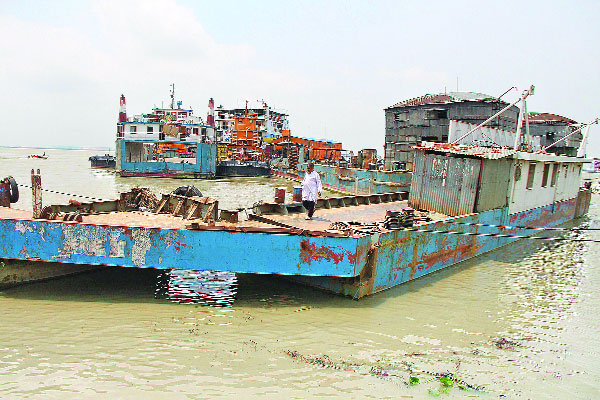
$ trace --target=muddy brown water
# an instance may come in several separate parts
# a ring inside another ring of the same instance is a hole
[[[556,245],[525,240],[377,295],[356,301],[300,286],[273,277],[196,271],[174,272],[146,269],[112,268],[0,291],[0,399],[60,399],[349,398],[471,398],[594,399],[600,395],[600,274],[599,270],[600,244],[567,242]],[[258,200],[272,200],[275,187],[286,186],[289,194],[294,183],[272,178],[241,178],[213,181],[119,178],[113,172],[89,169],[88,156],[102,152],[45,149],[48,160],[28,159],[27,155],[42,151],[27,149],[0,149],[0,176],[13,175],[19,183],[29,184],[31,168],[40,168],[45,189],[111,199],[119,192],[134,186],[148,186],[158,191],[169,191],[183,184],[193,183],[206,194],[219,199],[222,207],[247,206]],[[600,227],[599,197],[595,194],[589,216],[568,226]],[[30,208],[31,194],[23,188],[17,207]],[[44,204],[64,202],[68,197],[44,193]],[[437,376],[451,373],[457,382],[445,389]],[[600,239],[599,231],[586,231],[576,237]],[[407,385],[410,377],[419,377],[420,385]]]

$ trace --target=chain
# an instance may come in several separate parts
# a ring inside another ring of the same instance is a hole
[[[104,199],[96,198],[88,196],[74,194],[63,192],[55,191],[53,190],[40,188],[40,190],[47,192],[52,193],[69,196],[74,197],[82,198],[91,200],[102,201],[108,201],[110,200]],[[32,188],[32,186],[27,185],[23,184],[19,184],[17,185],[23,187],[28,188]]]

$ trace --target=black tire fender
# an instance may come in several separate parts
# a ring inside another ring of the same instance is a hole
[[[9,182],[10,188],[10,203],[15,203],[18,201],[19,197],[19,193],[18,186],[15,179],[11,176],[8,176],[5,180]]]
[[[172,192],[173,194],[181,196],[190,197],[196,196],[197,197],[203,197],[202,193],[199,189],[194,186],[189,185],[187,186],[183,186],[179,187]]]

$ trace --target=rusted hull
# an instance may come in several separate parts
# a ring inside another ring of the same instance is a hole
[[[356,298],[373,294],[415,279],[508,244],[518,239],[419,232],[403,230],[385,231],[378,234],[352,237],[318,235],[314,232],[310,235],[300,229],[294,230],[279,228],[240,228],[236,230],[208,226],[200,230],[155,228],[2,217],[0,221],[0,258],[34,261],[45,261],[72,264],[224,271],[247,273],[286,275],[298,282]],[[521,235],[534,234],[533,230],[511,231],[503,228],[470,226],[455,223],[464,222],[492,225],[550,227],[569,221],[589,205],[589,192],[574,199],[510,215],[505,208],[428,223],[418,226],[430,230],[476,233],[517,233]]]
[[[476,236],[466,236],[416,232],[399,230],[380,234],[378,238],[373,236],[364,268],[358,276],[350,278],[313,277],[291,277],[295,281],[355,298],[359,298],[385,290],[501,247],[519,239]],[[493,225],[550,227],[564,223],[576,217],[576,207],[584,208],[585,201],[589,207],[589,196],[584,193],[583,198],[570,200],[510,215],[507,208],[492,210],[483,213],[453,218],[439,222],[424,225],[425,229],[475,233],[492,233],[530,235],[538,231],[530,230],[508,230],[504,228],[468,226],[451,222],[464,222]]]

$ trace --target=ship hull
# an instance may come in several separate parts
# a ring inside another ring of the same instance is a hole
[[[371,237],[372,241],[366,264],[358,276],[350,278],[312,277],[290,277],[293,281],[357,299],[383,291],[502,247],[515,242],[518,238],[503,238],[483,236],[451,235],[398,230]],[[418,226],[427,230],[451,231],[481,234],[509,234],[523,236],[531,236],[540,230],[510,229],[452,224],[452,222],[507,226],[553,227],[582,216],[587,212],[591,198],[590,191],[582,191],[577,198],[513,214],[508,214],[508,208],[497,209],[476,214],[453,218],[447,221]]]
[[[207,226],[201,229],[169,229],[153,227],[83,223],[26,218],[6,208],[0,208],[0,234],[4,243],[0,250],[0,258],[85,265],[110,265],[128,267],[149,267],[163,269],[189,269],[284,275],[300,283],[355,298],[371,295],[426,275],[514,242],[515,238],[439,234],[404,230],[385,231],[375,234],[346,237],[315,231],[308,235],[302,229],[269,228],[235,229]],[[586,213],[591,197],[589,190],[582,190],[576,198],[509,215],[507,207],[418,225],[418,229],[475,233],[496,233],[530,235],[538,231],[460,225],[455,222],[464,222],[495,225],[549,227],[564,223]],[[27,276],[12,281],[28,281]]]

